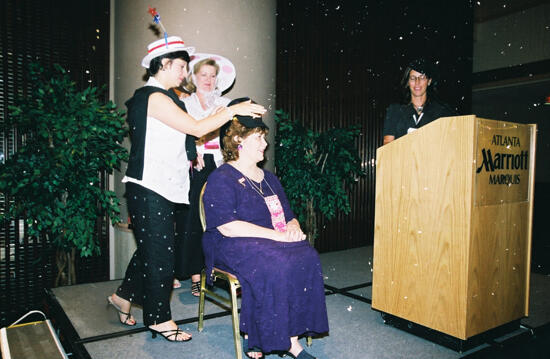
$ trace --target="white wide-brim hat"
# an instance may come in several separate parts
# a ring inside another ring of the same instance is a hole
[[[226,58],[222,56],[214,54],[201,53],[197,53],[192,56],[189,65],[190,73],[194,73],[194,66],[200,61],[208,58],[212,59],[216,62],[219,67],[219,71],[217,77],[217,87],[222,93],[226,90],[232,85],[235,80],[236,76],[236,70],[234,65]]]
[[[184,41],[180,37],[176,36],[171,36],[166,39],[160,39],[153,42],[148,45],[148,53],[143,59],[141,65],[146,68],[149,68],[151,60],[159,56],[169,53],[180,51],[187,51],[190,57],[195,51],[194,47],[185,46]]]

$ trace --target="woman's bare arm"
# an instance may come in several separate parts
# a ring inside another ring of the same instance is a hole
[[[148,108],[147,115],[157,119],[169,126],[181,132],[195,136],[200,137],[220,127],[229,120],[236,114],[246,116],[258,117],[264,114],[266,110],[263,106],[246,101],[226,108],[200,121],[196,120],[180,108],[167,96],[159,92],[155,92],[149,96]]]
[[[299,241],[305,239],[305,235],[301,231],[298,225],[296,228],[297,220],[296,223],[289,221],[290,226],[286,232],[279,232],[272,229],[256,225],[248,222],[236,220],[217,227],[217,228],[225,237],[244,237],[265,238],[277,241],[288,242]]]
[[[383,138],[383,145],[387,145],[385,144],[392,142],[395,138],[395,136],[389,135],[385,135]]]

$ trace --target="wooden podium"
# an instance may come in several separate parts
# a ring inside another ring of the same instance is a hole
[[[528,307],[534,183],[535,145],[536,126],[484,119],[471,115],[441,118],[378,149],[377,153],[375,223],[373,270],[372,308],[463,340],[521,318],[528,315]]]

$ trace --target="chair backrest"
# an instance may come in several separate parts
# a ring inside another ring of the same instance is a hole
[[[202,188],[200,193],[199,202],[199,213],[200,219],[202,226],[204,232],[206,229],[206,219],[205,214],[203,201],[203,197],[206,185],[206,183],[205,183]]]

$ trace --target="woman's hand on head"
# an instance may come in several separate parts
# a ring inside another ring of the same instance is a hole
[[[248,116],[255,117],[261,117],[267,111],[264,106],[257,104],[252,103],[251,100],[248,100],[228,107],[234,115]]]

